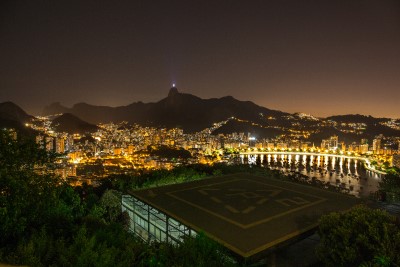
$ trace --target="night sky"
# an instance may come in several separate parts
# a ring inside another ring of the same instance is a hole
[[[56,101],[68,106],[81,102],[99,105],[127,105],[135,101],[153,102],[165,97],[172,83],[176,83],[180,91],[207,98],[231,95],[240,100],[249,100],[263,106],[288,112],[303,112],[321,116],[336,114],[361,114],[400,118],[400,1],[371,0],[261,1],[190,1],[111,1],[13,0],[0,2],[0,102],[11,100],[32,114],[39,114],[44,106]]]

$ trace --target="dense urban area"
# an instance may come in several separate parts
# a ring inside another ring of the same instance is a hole
[[[184,164],[211,164],[224,162],[230,164],[234,162],[237,154],[244,153],[273,152],[309,152],[325,154],[349,155],[365,157],[373,164],[368,167],[384,171],[392,166],[400,167],[400,137],[386,137],[381,134],[370,140],[360,138],[359,142],[346,143],[335,136],[323,139],[318,143],[312,142],[307,139],[316,130],[299,127],[300,123],[288,130],[288,134],[283,134],[273,138],[266,139],[257,138],[246,132],[235,132],[228,134],[212,134],[231,120],[241,121],[233,117],[225,121],[216,123],[211,127],[195,133],[184,133],[183,129],[175,128],[170,129],[150,127],[143,127],[126,123],[119,123],[99,124],[97,131],[90,133],[75,133],[58,132],[51,119],[55,116],[37,117],[32,122],[25,125],[37,131],[36,142],[48,151],[58,153],[54,172],[72,184],[93,183],[111,174],[123,174],[134,173],[141,170],[169,169]],[[343,132],[357,133],[366,129],[366,125],[362,123],[337,123],[332,121],[328,123],[333,125]],[[399,123],[394,120],[384,124],[399,130]],[[297,115],[304,120],[318,120],[312,116],[304,114]],[[326,127],[325,124],[318,127]]]

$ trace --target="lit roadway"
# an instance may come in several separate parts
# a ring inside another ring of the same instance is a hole
[[[258,152],[252,151],[254,152],[241,152],[238,154],[243,155],[247,155],[264,154],[268,155],[269,154],[274,154],[295,155],[305,155],[335,157],[336,157],[348,159],[354,159],[362,161],[365,163],[364,165],[366,169],[380,174],[387,174],[372,167],[368,158],[360,156],[355,156],[340,154],[318,153],[320,152],[310,152],[290,151],[284,151],[286,152],[278,151],[270,151]]]

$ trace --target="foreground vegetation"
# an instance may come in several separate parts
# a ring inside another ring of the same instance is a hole
[[[256,166],[241,165],[229,166],[218,164],[212,166],[204,165],[194,165],[176,168],[170,171],[162,170],[141,173],[137,175],[115,175],[104,180],[101,186],[94,188],[87,185],[74,188],[65,183],[52,173],[52,164],[54,156],[41,149],[31,140],[13,140],[7,133],[0,131],[0,262],[33,266],[233,266],[237,264],[227,257],[225,249],[202,234],[195,238],[186,239],[182,245],[178,246],[165,243],[146,243],[139,240],[127,231],[129,219],[126,214],[121,213],[120,200],[121,192],[173,183],[190,181],[212,176],[241,172],[248,172],[258,175],[311,184],[325,188],[325,184],[299,177],[284,176],[279,172]],[[389,216],[369,210],[358,210],[346,219],[344,215],[336,214],[321,220],[322,247],[318,251],[327,265],[374,264],[379,260],[390,265],[399,264],[398,257],[390,251],[400,251],[399,243],[395,240],[400,240],[398,223]],[[337,255],[331,252],[339,248],[351,256]],[[353,255],[361,255],[361,260],[355,259]],[[366,241],[374,245],[362,246]],[[382,186],[392,187],[384,181]]]
[[[345,213],[332,213],[321,218],[318,232],[321,238],[321,241],[317,250],[319,258],[328,266],[400,266],[400,224],[399,219],[390,215],[385,211],[379,210],[373,210],[363,206],[358,206]]]
[[[379,185],[380,189],[379,192],[382,196],[383,199],[389,202],[396,202],[400,203],[400,169],[398,168],[392,167],[394,168],[388,169],[387,173],[382,179],[382,180]]]
[[[109,190],[105,187],[95,188],[87,186],[73,188],[54,176],[51,172],[52,156],[37,147],[33,141],[27,140],[14,140],[1,131],[0,139],[0,262],[33,266],[194,266],[229,266],[234,264],[229,258],[223,256],[224,249],[203,235],[193,239],[188,239],[180,246],[163,243],[144,243],[126,231],[128,221],[126,215],[121,213],[119,192],[113,190]]]

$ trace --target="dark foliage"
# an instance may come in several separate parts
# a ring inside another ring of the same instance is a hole
[[[384,211],[378,210],[373,210],[363,206],[359,206],[346,213],[332,213],[321,218],[318,232],[321,238],[321,241],[317,252],[321,260],[328,266],[400,266],[400,260],[400,225],[398,220]]]
[[[129,220],[126,214],[121,213],[120,200],[120,193],[107,187],[94,188],[87,185],[74,189],[49,172],[52,159],[45,151],[40,149],[32,140],[13,140],[8,132],[0,131],[0,262],[33,266],[230,266],[235,264],[229,258],[225,256],[223,248],[203,235],[188,239],[182,244],[178,246],[162,243],[145,243],[137,239],[127,231],[127,224]]]
[[[147,150],[150,155],[159,157],[160,158],[165,158],[171,160],[180,158],[181,159],[187,159],[191,157],[191,155],[189,151],[182,148],[172,147],[162,145],[158,146],[148,146]]]
[[[400,202],[400,173],[399,173],[397,168],[393,168],[385,175],[384,175],[382,179],[379,183],[379,188],[380,192],[384,195],[384,199],[388,201]]]

